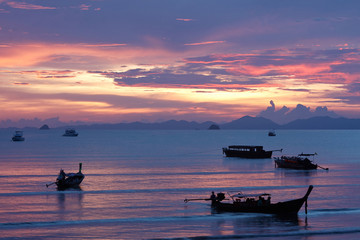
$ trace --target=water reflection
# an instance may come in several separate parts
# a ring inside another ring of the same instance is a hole
[[[229,214],[225,215],[224,217],[212,223],[211,229],[213,235],[227,235],[242,236],[245,234],[249,234],[254,236],[259,235],[284,232],[295,231],[302,229],[306,229],[308,224],[306,217],[304,221],[299,219],[298,215],[288,216],[267,215],[261,214],[243,214],[235,214],[237,215]],[[273,230],[275,232],[270,232]]]
[[[83,197],[83,193],[81,189],[81,188],[77,189],[69,189],[66,191],[59,191],[57,196],[58,204],[58,210],[60,217],[61,215],[61,220],[62,219],[66,218],[64,217],[70,213],[68,212],[76,213],[80,216],[82,211],[83,205],[82,207]]]
[[[275,172],[275,176],[276,175],[284,177],[306,177],[315,176],[318,174],[317,170],[299,170],[287,169],[277,168]]]
[[[243,171],[244,169],[251,170],[264,170],[268,167],[267,165],[270,159],[252,159],[242,158],[228,157],[224,157],[223,160],[223,165],[229,169],[232,170],[238,170]]]

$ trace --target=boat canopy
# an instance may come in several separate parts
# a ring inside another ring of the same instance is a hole
[[[315,153],[311,154],[313,153],[309,154],[302,153],[297,156],[314,156],[318,154],[316,153]]]
[[[247,145],[231,145],[227,148],[231,149],[229,148],[236,149],[240,149],[254,151],[256,148],[256,151],[261,151],[263,150],[263,146],[259,146]]]
[[[238,194],[231,195],[229,194],[231,198],[248,198],[263,197],[270,196],[272,195],[267,193],[257,194],[250,194],[236,193]]]

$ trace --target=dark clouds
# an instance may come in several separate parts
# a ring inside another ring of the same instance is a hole
[[[218,54],[189,58],[184,59],[182,64],[176,66],[137,68],[124,71],[89,71],[90,73],[99,74],[114,79],[115,84],[123,86],[136,86],[190,88],[237,89],[250,89],[253,87],[265,85],[271,85],[280,80],[284,81],[288,78],[296,78],[306,83],[314,83],[333,84],[338,83],[349,84],[349,89],[353,89],[350,84],[356,84],[356,77],[360,70],[360,58],[358,54],[359,49],[327,50],[295,49],[291,49],[283,50],[279,49],[270,51],[266,50],[250,54]],[[282,90],[304,92],[310,92],[312,89],[301,87],[281,87]]]

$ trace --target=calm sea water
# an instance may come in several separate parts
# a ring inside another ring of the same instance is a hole
[[[277,137],[267,137],[267,131],[237,130],[203,131],[123,131],[81,130],[78,137],[62,137],[62,130],[32,130],[24,131],[25,142],[10,142],[13,132],[8,130],[0,130],[0,239],[187,239],[235,239],[242,238],[261,239],[360,239],[360,131],[329,131],[277,130]],[[207,198],[212,191],[240,191],[250,193],[271,192],[273,202],[302,197],[310,184],[315,186],[309,198],[308,215],[301,209],[297,218],[283,219],[272,215],[237,213],[212,213],[209,202],[194,202],[184,203],[184,198]],[[318,152],[315,161],[321,166],[330,168],[329,172],[324,170],[300,171],[274,168],[273,159],[239,159],[223,157],[221,148],[233,144],[263,145],[266,150],[283,149],[283,153],[274,152],[274,156]],[[54,185],[47,188],[46,184],[54,182],[61,167],[67,172],[77,172],[79,162],[83,163],[83,172],[86,176],[79,190],[58,191]]]

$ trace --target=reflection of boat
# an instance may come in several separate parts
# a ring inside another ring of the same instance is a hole
[[[74,130],[76,129],[66,129],[64,134],[62,135],[65,136],[70,136],[74,137],[78,136],[78,133]]]
[[[278,150],[264,151],[263,146],[259,146],[239,145],[232,145],[225,148],[223,148],[223,153],[228,157],[232,157],[251,158],[271,158],[272,154],[273,151],[282,151],[282,149]]]
[[[25,139],[23,136],[23,132],[21,131],[16,131],[13,136],[12,139],[12,141],[24,141]]]
[[[316,153],[314,154],[303,154],[303,153],[296,156],[287,156],[275,157],[274,160],[277,167],[282,168],[288,168],[295,169],[308,170],[320,168],[322,168],[322,167],[318,165],[313,163],[308,157],[316,155]],[[328,168],[324,168],[322,169],[328,170]]]
[[[222,202],[225,198],[225,193],[219,193],[215,196],[214,191],[209,199],[184,199],[185,202],[197,200],[208,200],[212,202],[211,205],[214,209],[220,212],[237,212],[260,213],[274,214],[285,215],[292,215],[297,214],[305,202],[305,211],[307,214],[307,200],[313,188],[311,184],[308,188],[307,193],[302,198],[286,201],[285,202],[271,203],[270,200],[271,195],[266,193],[262,194],[257,194],[247,195],[240,193],[234,195],[230,195],[232,202]]]
[[[276,136],[275,130],[271,130],[268,132],[268,136]]]
[[[62,168],[56,180],[53,184],[55,183],[59,189],[74,188],[79,187],[85,176],[81,171],[82,169],[82,163],[79,163],[79,172],[77,173],[70,173],[66,174]],[[48,186],[52,184],[50,184],[45,185]]]

